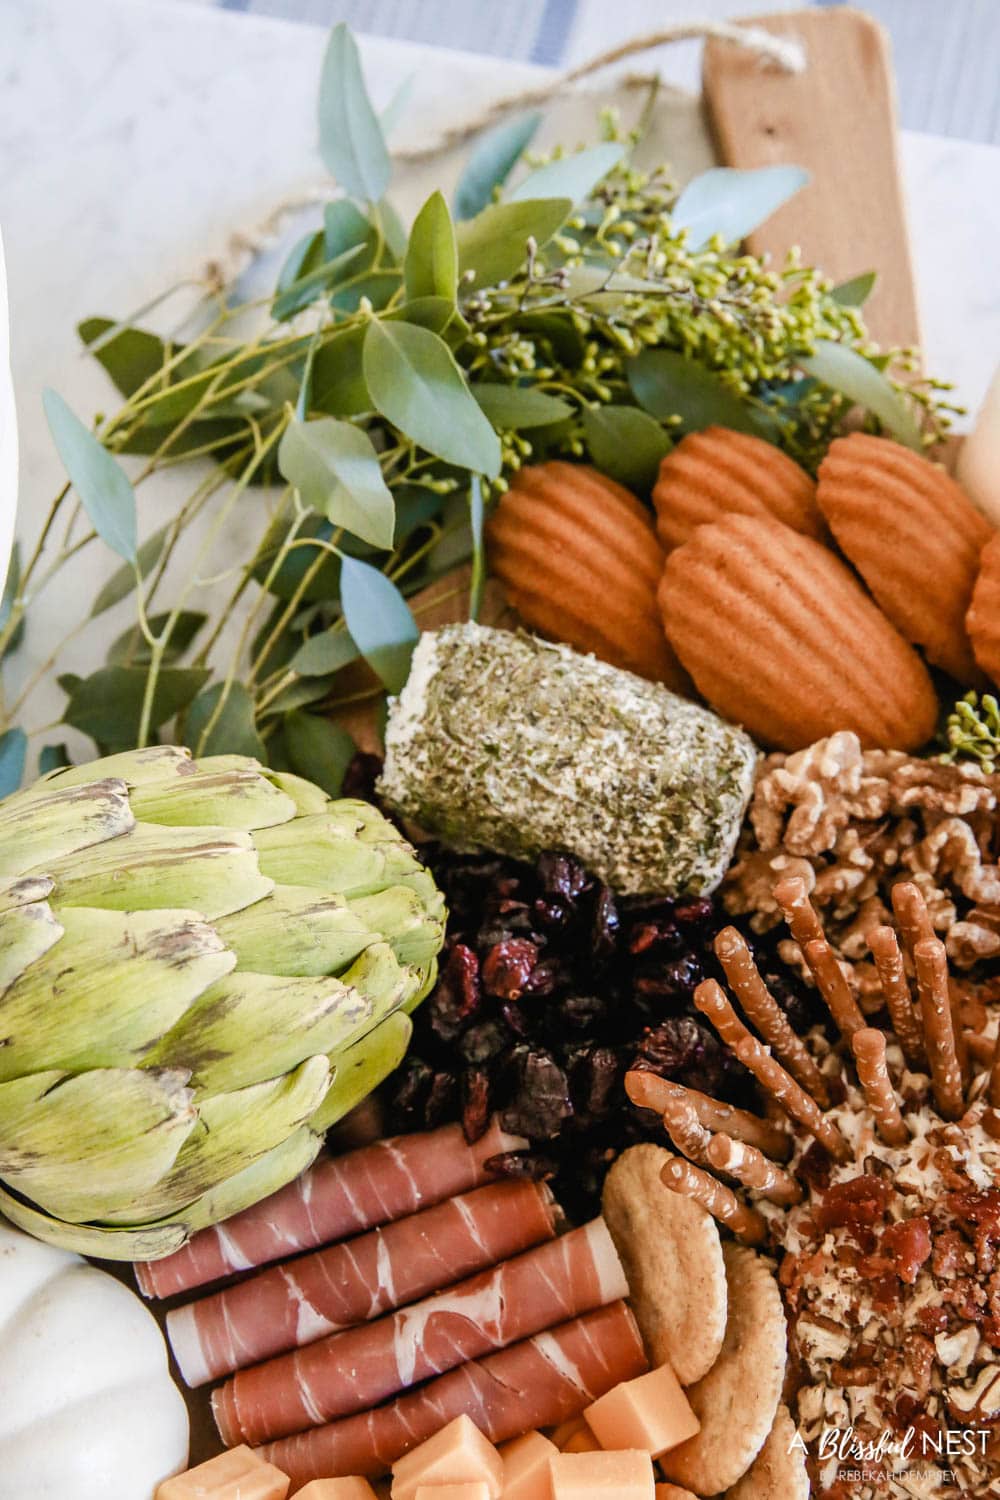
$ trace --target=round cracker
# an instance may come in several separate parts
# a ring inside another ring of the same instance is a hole
[[[762,1449],[774,1425],[784,1378],[787,1353],[786,1323],[777,1281],[765,1261],[749,1248],[735,1243],[723,1246],[728,1285],[728,1319],[722,1350],[709,1373],[684,1393],[702,1426],[699,1434],[664,1454],[660,1461],[665,1477],[705,1495],[714,1495],[731,1487],[744,1475]]]
[[[810,1486],[805,1453],[801,1445],[795,1443],[797,1429],[787,1408],[783,1405],[779,1405],[772,1429],[763,1447],[747,1472],[728,1492],[726,1500],[810,1500]]]
[[[603,1213],[624,1268],[630,1289],[629,1299],[652,1364],[670,1363],[683,1386],[699,1380],[712,1368],[722,1349],[727,1319],[727,1281],[721,1241],[715,1220],[698,1204],[664,1186],[660,1172],[672,1153],[652,1143],[630,1147],[613,1164],[603,1188]]]

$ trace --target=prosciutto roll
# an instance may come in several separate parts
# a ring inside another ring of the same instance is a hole
[[[256,1205],[194,1236],[182,1249],[158,1261],[136,1264],[139,1288],[146,1296],[165,1298],[274,1261],[355,1235],[472,1189],[488,1180],[485,1163],[494,1155],[523,1147],[524,1140],[504,1133],[495,1122],[480,1140],[469,1146],[458,1123],[434,1131],[387,1139],[335,1158],[322,1157],[293,1182]]]
[[[225,1445],[258,1444],[376,1406],[391,1395],[583,1313],[625,1297],[629,1289],[618,1256],[602,1218],[533,1249],[374,1324],[358,1327],[240,1373],[213,1394],[211,1406]]]
[[[397,1459],[465,1412],[488,1439],[496,1444],[538,1427],[556,1425],[578,1414],[617,1384],[643,1373],[648,1367],[638,1330],[626,1303],[618,1301],[478,1361],[469,1362],[389,1404],[264,1446],[258,1453],[291,1477],[293,1491],[314,1478],[384,1474]]]
[[[542,1185],[523,1180],[490,1184],[357,1237],[272,1268],[167,1314],[167,1333],[181,1373],[189,1386],[196,1386],[380,1316],[553,1237],[556,1215],[550,1191]]]

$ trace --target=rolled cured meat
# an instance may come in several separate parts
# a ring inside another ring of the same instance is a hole
[[[627,1296],[628,1286],[616,1250],[602,1218],[583,1226],[373,1324],[354,1328],[240,1373],[212,1394],[212,1408],[225,1445],[258,1444],[374,1407],[391,1395],[574,1317]]]
[[[551,1192],[543,1185],[521,1180],[489,1184],[354,1238],[270,1268],[214,1294],[169,1312],[166,1322],[171,1346],[185,1381],[193,1387],[383,1315],[554,1236],[556,1215]]]
[[[470,1362],[381,1407],[265,1445],[258,1453],[291,1477],[293,1491],[313,1478],[384,1474],[397,1459],[462,1414],[467,1414],[488,1439],[496,1444],[538,1427],[555,1425],[574,1416],[615,1386],[644,1372],[648,1366],[636,1324],[625,1302],[618,1301],[477,1361]]]
[[[258,1204],[196,1235],[180,1250],[161,1260],[136,1264],[139,1288],[147,1296],[164,1298],[363,1232],[474,1188],[489,1180],[484,1164],[492,1156],[524,1146],[523,1139],[505,1134],[495,1121],[480,1141],[467,1145],[460,1125],[452,1124],[430,1132],[390,1138],[334,1158],[321,1157],[297,1179]]]

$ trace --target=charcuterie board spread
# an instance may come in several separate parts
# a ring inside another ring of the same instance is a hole
[[[85,545],[110,548],[122,565],[96,598],[95,615],[129,600],[134,620],[89,677],[64,674],[65,725],[97,748],[76,758],[50,743],[23,789],[30,689],[5,711],[0,839],[0,1500],[28,1494],[91,1500],[826,1500],[1000,1495],[1000,408],[987,401],[954,474],[943,460],[951,407],[914,352],[875,344],[862,307],[883,266],[859,265],[838,285],[798,256],[740,250],[808,181],[798,166],[716,167],[678,189],[665,166],[639,165],[643,132],[603,115],[597,145],[531,154],[536,117],[516,112],[476,137],[452,206],[435,190],[406,230],[385,196],[391,163],[348,30],[334,29],[323,68],[320,144],[339,188],[256,304],[214,268],[196,316],[168,335],[103,318],[80,330],[125,400],[94,432],[52,391],[45,408],[68,477],[33,552],[13,560],[0,622],[0,648],[16,650],[39,588]],[[171,468],[191,477],[186,496],[140,544],[136,487]],[[743,52],[716,38],[709,73],[716,107],[724,56],[760,66]]]

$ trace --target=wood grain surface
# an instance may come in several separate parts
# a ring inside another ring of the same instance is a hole
[[[806,70],[796,75],[765,66],[750,53],[716,41],[706,44],[703,68],[704,96],[721,161],[742,168],[791,162],[808,168],[812,182],[748,239],[753,253],[769,252],[780,263],[790,245],[799,244],[805,262],[819,265],[838,283],[875,268],[879,277],[863,312],[874,337],[884,344],[919,345],[920,331],[898,158],[895,89],[887,34],[871,17],[848,6],[790,12],[746,22],[800,41],[806,52]]]

